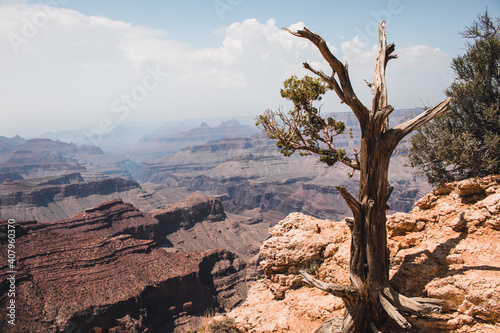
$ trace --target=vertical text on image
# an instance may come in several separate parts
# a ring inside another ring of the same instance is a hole
[[[16,221],[13,219],[9,219],[7,222],[7,261],[8,265],[7,278],[6,278],[8,287],[9,287],[7,295],[8,299],[7,306],[7,321],[9,325],[15,326],[16,314],[16,282],[16,239],[16,234],[15,225]]]

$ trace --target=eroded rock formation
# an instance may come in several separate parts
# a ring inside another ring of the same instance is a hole
[[[166,235],[182,228],[187,229],[194,226],[195,223],[204,221],[205,220],[214,222],[223,220],[227,217],[220,201],[194,192],[191,196],[182,201],[166,205],[165,209],[160,209],[149,212],[149,214],[159,221],[161,227],[164,231]]]
[[[409,296],[439,298],[446,302],[441,313],[431,313],[409,319],[415,327],[426,332],[500,332],[500,222],[500,176],[489,176],[484,178],[473,179],[447,184],[437,188],[419,201],[411,214],[399,213],[389,216],[387,224],[391,257],[391,284],[397,291]],[[332,318],[341,326],[344,308],[341,300],[316,289],[303,285],[297,275],[298,269],[304,269],[320,280],[349,285],[348,273],[350,240],[349,229],[345,223],[320,220],[298,213],[293,213],[270,230],[272,237],[260,248],[266,277],[252,285],[247,301],[227,315],[235,318],[238,326],[248,332],[311,332],[322,322]]]
[[[7,219],[12,218],[18,220],[36,220],[40,222],[48,222],[66,219],[83,210],[87,207],[91,207],[107,200],[121,198],[144,210],[149,210],[157,208],[161,204],[162,198],[156,198],[154,193],[143,190],[137,182],[128,179],[118,178],[108,178],[93,180],[85,180],[79,172],[64,174],[63,175],[31,179],[22,179],[18,180],[6,179],[0,185],[0,218]]]
[[[151,211],[146,214],[158,221],[159,230],[165,238],[165,245],[171,250],[187,252],[215,248],[223,248],[235,253],[247,261],[256,256],[262,242],[270,236],[268,231],[270,224],[262,221],[263,217],[258,214],[249,214],[249,216],[226,214],[219,199],[209,197],[197,193],[193,194],[184,200],[171,204],[166,205],[165,208]]]
[[[171,253],[160,247],[158,243],[164,240],[157,220],[120,200],[112,200],[86,210],[69,219],[50,223],[38,223],[34,221],[16,221],[16,271],[15,278],[16,324],[15,329],[6,332],[87,332],[93,327],[102,327],[114,332],[184,332],[211,311],[228,310],[242,302],[246,294],[246,263],[233,253],[223,250],[211,250],[186,253]],[[0,278],[0,327],[9,328],[5,314],[7,303],[11,301],[8,295],[9,285],[7,279],[7,250],[1,251]],[[0,231],[1,249],[7,249],[6,221],[2,221]]]

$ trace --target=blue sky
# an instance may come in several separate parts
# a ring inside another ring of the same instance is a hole
[[[390,103],[397,108],[409,108],[439,101],[444,98],[443,92],[454,78],[449,65],[452,58],[464,53],[464,42],[459,33],[487,8],[492,17],[500,17],[500,2],[483,0],[469,1],[419,1],[415,0],[361,1],[276,1],[248,0],[120,1],[68,0],[28,1],[0,0],[0,79],[2,118],[0,135],[26,134],[33,135],[49,130],[76,129],[83,131],[109,133],[115,125],[130,122],[145,122],[159,125],[165,122],[187,118],[254,116],[269,108],[275,108],[285,103],[279,96],[279,90],[284,79],[293,74],[306,75],[301,65],[306,60],[320,69],[328,69],[315,48],[306,41],[289,35],[279,28],[299,28],[305,26],[321,35],[329,44],[338,58],[348,62],[354,87],[364,103],[370,105],[371,96],[362,79],[371,80],[377,38],[374,31],[382,16],[387,19],[388,40],[395,43],[399,59],[389,64],[387,76]],[[347,111],[332,94],[324,100],[323,111]]]
[[[73,0],[64,6],[88,15],[104,16],[113,19],[153,28],[167,30],[169,37],[187,42],[199,47],[216,46],[222,41],[222,35],[216,35],[211,33],[234,22],[241,22],[249,18],[255,18],[262,23],[273,17],[283,28],[299,21],[305,22],[307,26],[318,32],[331,42],[341,42],[340,36],[353,37],[357,34],[356,27],[363,29],[364,25],[385,11],[390,12],[387,7],[390,1],[359,0],[331,1],[284,1],[242,0],[200,1],[195,0],[175,1],[140,1],[126,0],[100,1]],[[488,6],[491,16],[500,10],[499,1],[487,1],[483,0],[435,1],[400,0],[396,6],[401,11],[391,15],[391,22],[394,26],[388,28],[393,37],[402,40],[401,46],[405,46],[406,41],[421,43],[431,41],[451,50],[461,46],[461,37],[457,34]],[[435,38],[441,35],[451,35],[449,39]],[[435,32],[437,28],[441,31],[440,35]]]

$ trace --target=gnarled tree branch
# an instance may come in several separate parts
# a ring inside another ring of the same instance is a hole
[[[306,106],[302,109],[321,125],[323,136],[306,136],[301,130],[301,119],[296,116],[288,116],[280,109],[274,111],[270,109],[266,110],[265,114],[268,118],[268,121],[262,122],[263,129],[272,134],[277,139],[283,142],[287,142],[288,146],[292,149],[320,155],[326,151],[336,155],[340,150],[335,147],[333,143],[333,138],[338,135],[347,133],[341,132],[337,132],[316,112],[311,108]],[[345,155],[343,156],[338,156],[338,161],[354,170],[360,170],[360,164],[357,155],[354,160]]]
[[[341,103],[346,103],[344,94],[341,88],[338,83],[334,78],[334,74],[330,77],[326,75],[323,71],[320,71],[316,70],[310,66],[307,62],[303,63],[304,68],[308,69],[310,71],[318,76],[331,86],[341,101]]]
[[[336,188],[341,194],[349,207],[353,213],[355,217],[360,215],[362,207],[358,200],[348,192],[346,188],[341,186],[336,186]]]
[[[375,62],[375,67],[373,80],[373,84],[369,84],[374,96],[372,106],[372,111],[376,118],[379,118],[376,121],[380,127],[381,132],[388,130],[388,115],[392,112],[393,108],[388,105],[388,101],[387,88],[385,74],[387,64],[390,59],[398,58],[397,56],[392,54],[396,48],[393,42],[388,46],[386,41],[385,22],[383,20],[378,29],[379,37],[379,49],[377,58]]]
[[[386,151],[391,154],[401,140],[410,133],[415,130],[422,126],[428,122],[446,113],[448,109],[448,105],[452,98],[449,97],[442,101],[432,108],[428,109],[421,114],[410,120],[391,129],[383,134],[382,138],[385,142],[385,146],[387,147]]]
[[[313,43],[318,49],[324,58],[328,63],[333,71],[331,77],[324,75],[318,75],[326,82],[332,86],[340,99],[349,106],[360,122],[362,124],[364,124],[369,114],[369,110],[365,107],[357,97],[352,87],[348,73],[347,65],[345,66],[333,55],[324,39],[317,34],[304,27],[304,29],[294,32],[284,28],[288,32],[295,36],[307,39]],[[341,85],[336,84],[341,90],[336,89],[335,85],[333,82],[336,74]],[[321,73],[313,69],[308,65],[303,66],[316,74]]]

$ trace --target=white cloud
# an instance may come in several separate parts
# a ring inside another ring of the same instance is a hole
[[[305,23],[301,21],[298,22],[291,25],[289,26],[291,27],[287,28],[293,32],[296,31],[301,30],[305,27]]]
[[[302,51],[313,48],[305,42],[276,27],[276,22],[272,19],[264,23],[251,19],[232,24],[223,30],[224,39],[219,47],[198,49],[180,41],[170,40],[166,31],[137,26],[103,17],[87,16],[72,10],[35,5],[20,5],[2,6],[0,13],[0,65],[4,74],[0,80],[0,88],[7,93],[4,105],[12,111],[6,121],[23,125],[32,120],[33,124],[51,126],[61,125],[72,128],[82,125],[92,126],[103,117],[113,117],[110,107],[112,102],[138,85],[147,72],[147,68],[158,66],[170,76],[129,114],[154,119],[168,120],[173,117],[207,116],[203,112],[231,114],[244,104],[241,112],[262,112],[260,103],[252,95],[267,95],[261,91],[269,87],[269,93],[279,98],[276,86],[283,81],[283,73],[294,70],[300,71],[300,62],[296,59],[305,55]],[[36,21],[37,17],[47,17],[46,22]],[[179,108],[187,111],[179,114]]]
[[[199,76],[200,81],[209,83],[222,88],[239,87],[237,88],[246,87],[245,77],[242,73],[235,71],[222,70],[213,68],[213,69],[201,72]]]
[[[407,65],[418,67],[427,67],[431,65],[438,64],[447,58],[447,53],[438,48],[434,48],[424,45],[417,45],[415,46],[411,46],[397,52],[401,59],[403,59]]]
[[[434,87],[445,87],[451,83],[451,77],[447,75],[449,65],[448,54],[440,49],[424,45],[415,45],[400,49],[396,48],[395,54],[399,57],[389,62],[386,77],[388,86],[389,102],[397,108],[421,106],[420,100],[427,100],[431,102],[437,102],[444,96],[442,90]],[[371,82],[378,50],[378,44],[368,45],[359,35],[342,43],[341,48],[343,55],[343,60],[348,62],[352,84],[360,99],[367,105],[371,105],[370,101],[372,96],[363,79]],[[432,84],[429,84],[429,78],[434,78]]]
[[[343,55],[344,60],[349,60],[352,58],[358,57],[359,55],[363,53],[363,50],[367,45],[360,36],[355,36],[355,37],[341,44],[341,48]]]
[[[104,17],[87,16],[73,10],[35,5],[0,5],[0,69],[3,74],[0,78],[4,109],[11,111],[3,115],[3,126],[28,126],[37,127],[44,126],[48,129],[88,127],[96,127],[102,119],[109,118],[114,125],[123,120],[112,110],[113,101],[141,92],[141,87],[150,86],[153,81],[146,81],[151,68],[158,68],[169,76],[156,87],[147,91],[147,97],[127,112],[127,121],[140,118],[161,122],[180,118],[231,115],[255,115],[282,103],[279,93],[283,80],[293,74],[302,75],[311,74],[302,68],[302,62],[307,61],[316,68],[328,72],[328,67],[315,47],[307,40],[293,36],[279,27],[273,18],[263,23],[253,19],[234,23],[218,31],[225,37],[218,47],[198,49],[181,41],[169,39],[167,31],[138,26]],[[341,44],[344,56],[349,52],[350,71],[356,82],[372,73],[374,49],[365,47],[355,39]],[[434,59],[433,66],[441,64],[443,55],[438,49],[422,46],[401,50],[400,55],[407,55],[411,66],[425,66],[425,59]],[[290,30],[303,29],[304,23],[298,22],[289,26]],[[40,21],[44,14],[49,12],[47,22]],[[26,32],[31,24],[35,27],[29,36]],[[12,36],[18,36],[18,44],[12,44]],[[331,45],[332,52],[337,53],[337,49]]]

